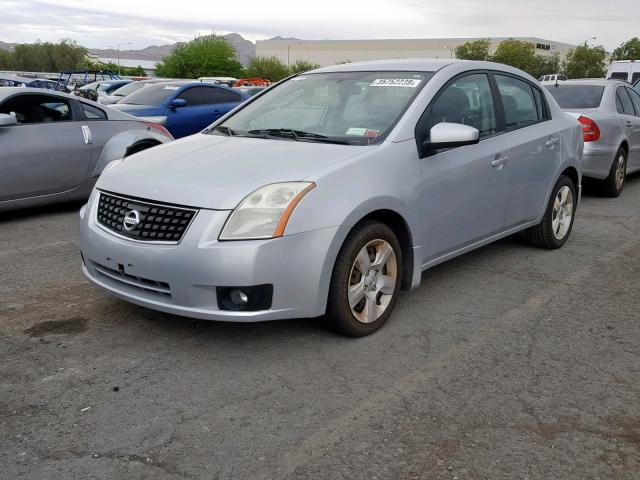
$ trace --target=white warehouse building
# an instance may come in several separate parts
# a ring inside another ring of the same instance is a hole
[[[280,59],[284,63],[290,65],[299,60],[307,61],[324,66],[348,61],[352,62],[368,60],[378,60],[382,59],[426,57],[433,58],[455,58],[455,48],[464,43],[481,38],[435,38],[433,39],[386,39],[364,40],[308,40],[286,39],[261,40],[256,42],[256,55],[269,57],[274,56]],[[563,58],[571,49],[577,48],[575,45],[534,37],[494,37],[488,39],[491,41],[490,52],[494,52],[500,42],[509,38],[530,42],[536,45],[536,52],[545,55],[557,53]]]

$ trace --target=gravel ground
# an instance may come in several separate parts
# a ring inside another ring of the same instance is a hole
[[[0,479],[9,479],[393,479],[640,479],[640,176],[634,176],[619,199],[607,199],[585,192],[571,240],[560,251],[542,251],[511,237],[425,272],[421,288],[403,295],[391,321],[376,335],[357,340],[335,336],[314,319],[257,324],[231,324],[197,321],[155,312],[114,299],[88,284],[81,273],[75,230],[78,205],[19,212],[0,216]]]

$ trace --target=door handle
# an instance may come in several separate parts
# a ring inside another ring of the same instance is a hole
[[[492,167],[498,168],[502,167],[508,160],[510,158],[506,155],[498,154],[491,162]]]
[[[559,137],[551,137],[546,141],[546,145],[548,146],[552,146],[556,144],[560,141]]]
[[[84,143],[88,145],[92,143],[92,135],[89,126],[85,125],[81,127],[84,139]]]
[[[632,127],[633,125],[634,124],[630,121],[626,121],[626,126],[628,127]]]

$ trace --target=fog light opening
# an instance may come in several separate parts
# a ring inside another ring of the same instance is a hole
[[[273,293],[273,285],[269,284],[262,284],[264,285],[240,286],[216,287],[218,306],[220,310],[235,311],[258,311],[267,310],[271,308]]]
[[[245,306],[249,303],[249,298],[247,294],[241,290],[239,289],[235,289],[230,292],[230,299],[232,303],[238,306]]]

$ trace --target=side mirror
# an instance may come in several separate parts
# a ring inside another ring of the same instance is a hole
[[[18,121],[17,118],[12,115],[6,114],[0,114],[0,127],[4,127],[18,125]]]
[[[176,108],[185,107],[187,104],[186,100],[182,99],[174,99],[170,102],[169,107],[172,108]]]
[[[423,148],[427,150],[432,150],[457,147],[476,144],[478,143],[480,134],[477,128],[466,125],[446,122],[442,122],[435,125],[431,128],[429,138],[423,142]]]

